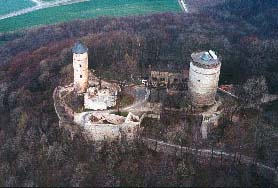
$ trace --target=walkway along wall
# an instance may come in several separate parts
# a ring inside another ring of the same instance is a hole
[[[277,169],[270,167],[258,162],[255,162],[253,158],[242,155],[239,153],[229,153],[217,150],[209,149],[201,149],[186,147],[181,146],[163,142],[164,141],[159,141],[154,139],[146,138],[142,138],[142,141],[144,145],[148,148],[157,152],[160,152],[165,153],[169,155],[173,155],[178,157],[182,157],[187,154],[188,155],[194,155],[195,159],[201,162],[205,159],[215,159],[219,162],[221,161],[222,165],[237,164],[235,163],[247,165],[245,166],[249,167],[252,166],[252,165],[256,167],[257,173],[261,176],[267,179],[277,185],[278,185],[278,174]]]
[[[53,94],[54,108],[56,113],[59,120],[59,127],[63,127],[64,128],[71,133],[70,134],[72,140],[75,135],[79,135],[81,134],[81,130],[78,125],[75,124],[72,120],[71,114],[67,113],[68,110],[64,107],[60,98],[60,94],[59,87],[56,87],[54,90]],[[69,108],[68,106],[67,108]]]

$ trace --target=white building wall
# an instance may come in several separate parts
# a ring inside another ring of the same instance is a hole
[[[86,91],[88,87],[88,54],[87,52],[83,54],[73,54],[73,59],[74,77],[74,86],[78,93],[82,93],[86,92]]]
[[[218,85],[221,64],[214,68],[205,68],[199,67],[195,65],[191,62],[190,64],[189,79],[189,89],[191,100],[193,105],[199,106],[212,105],[215,101],[215,97]]]

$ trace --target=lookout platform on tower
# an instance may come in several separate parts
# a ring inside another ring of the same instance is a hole
[[[76,43],[75,43],[73,48],[72,49],[72,53],[79,54],[83,54],[87,52],[88,52],[88,48],[85,46],[79,41]]]
[[[199,67],[210,69],[210,68],[214,68],[221,64],[220,60],[219,59],[214,52],[210,50],[209,52],[202,52],[192,53],[191,58],[192,56],[193,64]]]

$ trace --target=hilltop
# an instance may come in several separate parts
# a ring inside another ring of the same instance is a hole
[[[1,34],[0,41],[6,41],[0,48],[0,160],[0,185],[7,186],[104,186],[128,186],[132,185],[143,186],[166,186],[275,186],[257,175],[255,170],[246,171],[232,166],[226,168],[214,166],[208,163],[203,166],[195,162],[194,158],[186,157],[182,160],[159,153],[152,152],[144,147],[139,142],[131,147],[122,139],[120,145],[115,143],[105,144],[100,152],[92,144],[80,136],[71,139],[69,133],[59,127],[57,118],[53,105],[52,95],[55,87],[73,82],[71,46],[79,39],[89,47],[89,67],[96,70],[96,74],[108,79],[116,79],[129,80],[131,75],[142,75],[150,64],[154,67],[172,65],[177,67],[188,66],[191,52],[196,50],[213,49],[221,54],[223,63],[220,83],[229,84],[243,84],[250,78],[264,77],[271,93],[278,93],[278,42],[274,30],[276,22],[275,15],[262,11],[255,13],[248,10],[243,18],[239,12],[235,12],[231,4],[220,4],[188,14],[170,13],[112,18],[102,17],[90,20],[79,20],[12,33]],[[260,126],[259,138],[260,142],[255,143],[252,139],[244,141],[254,148],[249,152],[257,156],[259,160],[265,160],[277,167],[277,154],[271,141],[278,138],[267,135],[270,129],[273,135],[277,134],[277,122],[267,122],[261,115],[259,123],[267,126]],[[255,134],[254,121],[247,122],[246,126],[250,132]],[[271,7],[265,4],[265,9],[275,11]],[[277,107],[273,107],[271,113],[277,113]],[[235,134],[227,136],[233,139],[238,131],[234,130]],[[264,24],[258,24],[259,20],[265,20]],[[232,128],[226,125],[222,131]],[[245,4],[247,9],[252,8]],[[265,29],[271,32],[265,33]]]

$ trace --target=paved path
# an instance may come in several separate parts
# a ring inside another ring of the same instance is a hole
[[[31,7],[27,8],[17,11],[4,15],[0,16],[0,20],[1,20],[17,16],[32,12],[38,10],[47,8],[52,7],[58,6],[71,4],[76,3],[85,2],[90,0],[59,0],[51,2],[43,2],[36,0],[32,0],[38,5]]]
[[[183,11],[187,13],[189,12],[187,4],[186,5],[185,0],[178,0],[178,2]]]

